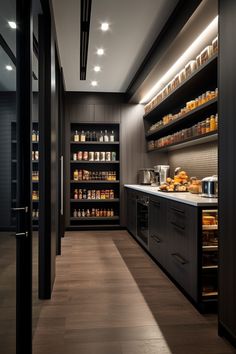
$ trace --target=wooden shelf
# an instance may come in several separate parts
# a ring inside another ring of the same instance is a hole
[[[114,181],[100,180],[95,180],[77,181],[71,180],[70,183],[73,184],[85,184],[83,183],[89,184],[91,183],[96,184],[94,183],[99,184],[112,184],[110,183],[114,184],[113,183],[119,184],[121,182],[118,180]]]
[[[119,199],[117,198],[113,199],[70,199],[70,202],[77,203],[86,203],[103,202],[107,203],[107,202],[111,203],[114,202],[119,202]]]
[[[205,230],[203,231],[208,230],[206,231],[213,230],[218,230],[218,225],[203,225],[202,228],[202,230]]]
[[[212,292],[214,291],[207,293],[202,293],[202,294],[203,297],[207,297],[218,296],[218,292],[216,291]]]
[[[76,217],[71,217],[70,220],[73,221],[89,221],[108,220],[106,221],[115,220],[119,220],[119,216],[115,216],[113,217],[78,217],[74,218]]]
[[[91,141],[81,142],[77,142],[71,141],[70,144],[75,145],[119,145],[119,142],[118,141],[112,142],[105,142]]]
[[[208,113],[210,110],[213,114],[213,110],[215,109],[214,114],[217,113],[217,98],[215,98],[198,107],[193,110],[190,111],[177,119],[176,119],[172,121],[168,124],[164,125],[158,129],[151,131],[146,134],[146,138],[150,139],[149,140],[158,138],[165,135],[176,128],[181,129],[181,125],[182,126],[187,123],[189,124],[190,122],[194,123],[199,116],[203,114]]]
[[[216,54],[212,57],[203,65],[185,80],[151,111],[144,115],[144,120],[156,120],[159,115],[160,119],[163,115],[167,114],[171,109],[175,107],[176,103],[177,102],[181,103],[198,96],[197,92],[202,88],[204,91],[203,84],[208,78],[208,82],[210,78],[217,88],[217,64],[218,54]]]
[[[218,269],[218,265],[210,265],[208,266],[202,266],[202,269],[206,270],[209,269]]]
[[[163,147],[159,148],[151,149],[153,150],[148,150],[148,152],[157,151],[163,151],[161,152],[176,150],[191,146],[197,145],[209,142],[216,141],[217,141],[218,137],[218,135],[216,132],[212,132],[203,135],[190,138],[180,142]]]
[[[71,160],[70,163],[73,164],[119,164],[120,161],[83,161],[85,160],[77,161]]]
[[[208,246],[202,246],[203,251],[213,251],[218,250],[218,245],[212,245]]]

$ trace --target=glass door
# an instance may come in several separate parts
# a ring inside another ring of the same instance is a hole
[[[6,354],[31,354],[32,332],[31,328],[32,314],[32,278],[31,199],[31,136],[30,117],[31,95],[31,73],[30,44],[28,40],[30,33],[30,1],[9,0],[0,2],[0,194],[1,198],[0,209],[0,343],[0,352]]]

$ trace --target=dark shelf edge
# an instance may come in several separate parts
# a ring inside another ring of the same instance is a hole
[[[70,183],[73,184],[78,184],[82,183],[80,184],[85,183],[87,184],[92,183],[102,183],[107,184],[114,183],[119,184],[120,182],[119,180],[113,181],[103,181],[103,180],[101,181],[97,180],[81,181],[75,181],[71,180]]]
[[[210,142],[215,141],[218,139],[218,133],[214,132],[216,133],[209,133],[205,135],[187,140],[174,144],[167,146],[159,148],[155,148],[151,150],[147,150],[148,153],[156,151],[163,151],[161,152],[176,150],[184,148],[188,146],[192,146],[206,143]]]
[[[114,202],[118,202],[121,200],[118,198],[114,198],[116,199],[70,199],[70,202],[73,203],[93,203],[98,202],[100,203],[105,202],[105,203],[112,202],[110,203]]]
[[[121,162],[119,161],[75,161],[71,160],[70,163],[72,164],[76,163],[74,164],[83,164],[83,163],[87,164],[91,163],[89,164],[111,164],[115,163],[118,164]]]
[[[70,141],[70,144],[73,145],[118,145],[121,143],[117,141],[113,142],[98,142],[94,141],[93,143],[93,141],[79,142]]]
[[[179,89],[183,87],[203,70],[209,65],[218,59],[218,53],[217,53],[211,57],[208,61],[193,73],[186,79],[174,90],[162,101],[152,110],[143,116],[143,118],[148,120],[151,115],[153,115],[155,111],[156,110],[160,109],[163,104],[171,97],[178,92]]]
[[[172,121],[172,122],[163,126],[163,128],[159,129],[156,130],[146,134],[146,138],[150,139],[151,141],[151,137],[154,136],[161,135],[173,127],[178,126],[179,123],[182,123],[190,117],[196,115],[194,114],[199,113],[212,105],[212,106],[219,101],[218,100],[217,98],[214,99],[209,101],[193,110],[187,113],[181,117]]]
[[[106,221],[119,220],[121,219],[117,216],[118,217],[84,217],[76,218],[70,217],[70,220],[73,221],[97,221],[101,220],[102,221]]]

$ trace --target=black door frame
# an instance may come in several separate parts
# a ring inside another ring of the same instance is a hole
[[[16,0],[16,21],[17,25],[16,38],[16,47],[17,73],[16,77],[17,117],[17,179],[18,183],[17,188],[17,208],[28,208],[17,212],[17,228],[16,233],[22,234],[17,236],[16,278],[16,354],[32,354],[32,223],[31,217],[32,213],[31,174],[31,120],[32,98],[32,40],[33,36],[32,21],[32,4],[31,0]]]

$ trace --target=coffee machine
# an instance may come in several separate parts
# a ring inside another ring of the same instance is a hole
[[[169,173],[170,167],[169,165],[156,165],[155,167],[154,165],[154,170],[156,181],[156,185],[161,185],[166,182],[167,177],[169,177]]]

